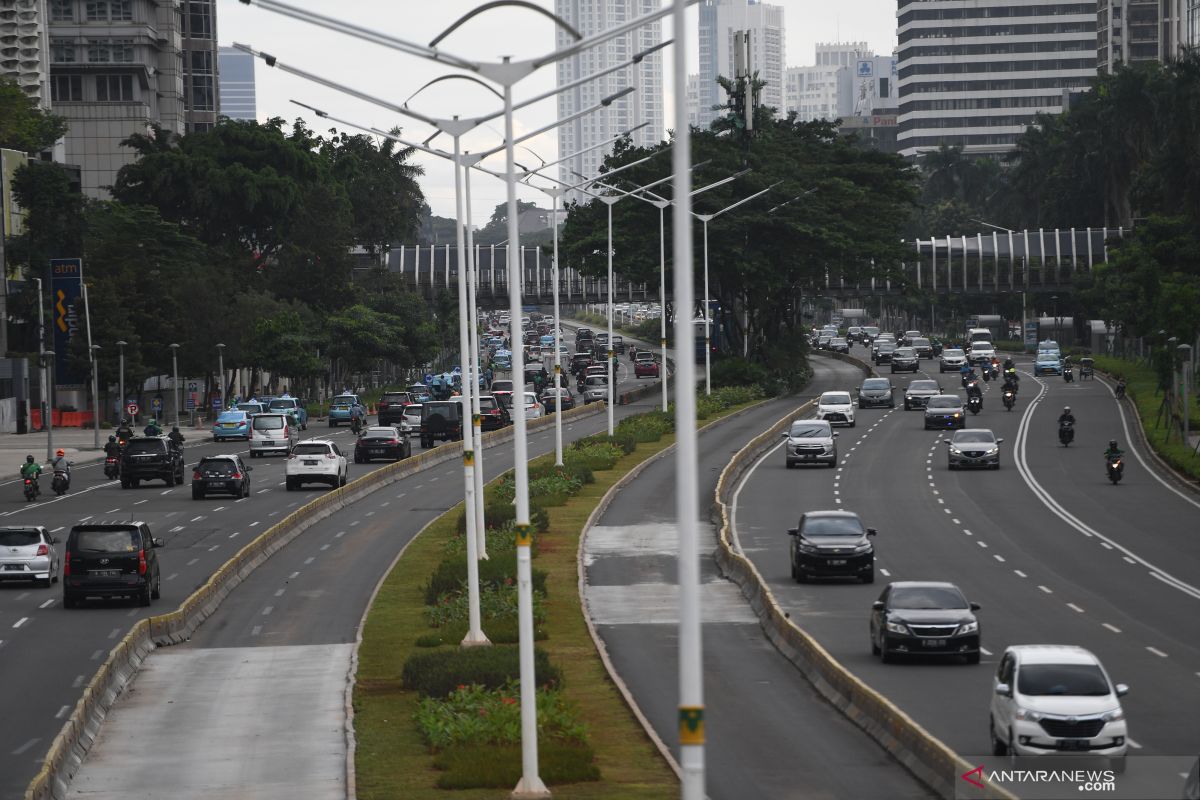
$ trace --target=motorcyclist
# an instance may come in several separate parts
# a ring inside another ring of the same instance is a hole
[[[356,401],[351,409],[351,421],[352,429],[356,432],[360,429],[366,418],[366,409],[360,402]]]
[[[1006,390],[1010,390],[1016,393],[1019,387],[1019,378],[1015,369],[1016,368],[1006,368],[1004,372],[1004,381],[1003,388]]]
[[[120,445],[116,436],[109,435],[108,442],[104,445],[104,450],[106,457],[113,458],[119,458],[120,454]]]
[[[43,471],[41,465],[37,463],[33,455],[27,455],[25,463],[20,467],[20,474],[22,479],[28,478],[32,478],[36,481]]]
[[[1060,427],[1067,423],[1074,425],[1076,421],[1076,419],[1072,413],[1070,406],[1065,406],[1062,413],[1057,420]]]
[[[1109,441],[1108,446],[1104,453],[1106,460],[1111,460],[1123,457],[1123,451],[1119,448],[1117,440],[1114,439]]]
[[[185,437],[179,430],[178,425],[173,425],[171,431],[168,435],[168,437],[175,446],[182,448]]]
[[[117,430],[116,435],[119,440],[126,442],[133,438],[134,432],[131,427],[128,419],[122,419],[120,427]]]
[[[144,430],[144,436],[162,436],[162,429],[157,423],[156,419],[151,419]]]
[[[977,380],[970,380],[966,386],[966,391],[968,399],[972,397],[978,397],[982,400],[982,390]]]
[[[69,490],[71,478],[71,463],[66,457],[65,450],[60,448],[56,452],[55,457],[51,464],[53,472],[57,475],[61,473],[65,478],[67,487]]]
[[[965,387],[971,379],[974,371],[972,366],[968,363],[964,363],[960,369],[960,377]]]
[[[1011,357],[1006,357],[1006,358],[1003,364],[1003,368],[1006,373],[1011,370],[1015,370],[1015,363]]]

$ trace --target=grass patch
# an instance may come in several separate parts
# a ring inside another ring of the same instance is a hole
[[[447,798],[470,800],[498,797],[497,785],[507,792],[519,779],[520,753],[518,745],[449,746],[433,754],[414,721],[420,702],[419,692],[404,688],[401,671],[414,652],[432,655],[454,649],[465,633],[465,622],[430,631],[425,602],[430,580],[447,554],[461,553],[461,534],[456,530],[462,507],[455,507],[433,522],[412,542],[385,581],[366,619],[354,697],[358,746],[356,756],[358,796],[364,800]],[[637,444],[633,452],[620,452],[610,469],[598,469],[564,505],[545,509],[546,532],[535,535],[536,567],[545,574],[545,621],[540,627],[540,646],[565,678],[557,691],[587,727],[587,743],[539,738],[539,772],[558,797],[644,799],[677,796],[678,781],[645,734],[606,673],[583,618],[578,591],[576,557],[581,528],[604,494],[628,471],[675,442],[671,433],[656,441]],[[517,641],[516,619],[487,620],[483,629],[495,644]],[[749,403],[720,410],[712,418],[733,413]],[[531,471],[544,468],[544,456],[531,462]]]
[[[1101,356],[1095,356],[1095,366],[1115,377],[1123,377],[1126,381],[1126,393],[1133,402],[1140,418],[1145,435],[1151,446],[1160,457],[1178,471],[1194,480],[1200,480],[1200,458],[1189,446],[1182,442],[1178,429],[1170,431],[1171,441],[1167,441],[1168,429],[1165,413],[1159,420],[1159,411],[1164,397],[1158,390],[1158,379],[1154,369],[1148,364],[1124,359]],[[1197,414],[1197,403],[1192,403],[1191,430],[1200,430],[1200,418]]]

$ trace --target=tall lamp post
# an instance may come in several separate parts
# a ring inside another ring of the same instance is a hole
[[[175,421],[177,427],[179,423],[179,416],[180,400],[177,361],[177,353],[180,346],[178,343],[172,343],[168,346],[172,349],[173,379],[173,398]]]
[[[216,347],[218,351],[219,366],[218,373],[218,395],[222,410],[225,406],[225,375],[223,357],[223,353],[226,346],[224,343],[217,343]]]
[[[1183,442],[1185,447],[1190,446],[1190,425],[1189,392],[1192,379],[1191,372],[1192,363],[1191,358],[1193,347],[1189,344],[1184,343],[1178,345],[1178,351],[1181,357],[1183,412]]]
[[[93,398],[93,406],[94,422],[97,427],[95,437],[97,450],[99,447],[99,435],[98,431],[99,419],[102,407],[100,402],[98,372],[99,364],[97,351],[101,350],[101,346],[96,344],[89,344],[90,361],[92,370]]]
[[[1058,342],[1060,338],[1060,321],[1058,307],[1058,303],[1059,299],[1057,295],[1053,295],[1051,298],[1054,305],[1054,323],[1055,341]]]
[[[118,407],[118,415],[123,421],[125,412],[126,401],[125,386],[125,368],[124,347],[129,343],[123,340],[120,340],[116,343],[119,348],[119,391],[120,395]],[[130,426],[134,423],[131,419]]]
[[[46,415],[44,423],[44,427],[47,432],[47,461],[52,461],[54,452],[52,415],[53,411],[53,404],[52,399],[54,383],[54,366],[55,350],[44,350],[41,355],[43,368],[47,374],[47,383],[49,387],[46,404]]]

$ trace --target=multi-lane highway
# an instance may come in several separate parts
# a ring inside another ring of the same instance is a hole
[[[1133,687],[1124,701],[1134,755],[1193,755],[1200,751],[1200,616],[1200,506],[1196,498],[1155,477],[1144,452],[1126,458],[1125,479],[1116,487],[1107,481],[1102,453],[1112,437],[1131,450],[1118,407],[1107,385],[1100,381],[1065,383],[1059,376],[1035,380],[1019,358],[1023,379],[1017,408],[1006,413],[994,390],[985,395],[984,412],[967,420],[970,427],[988,427],[1004,438],[1000,471],[948,471],[944,432],[923,430],[921,411],[857,410],[857,428],[841,428],[839,467],[787,470],[778,447],[768,452],[742,480],[736,500],[736,532],[740,545],[765,576],[783,608],[838,659],[962,755],[989,753],[988,704],[999,652],[1012,643],[1080,644],[1099,656],[1112,678]],[[983,663],[978,666],[929,659],[885,665],[872,655],[867,631],[870,606],[888,580],[944,580],[956,582],[982,609]],[[794,583],[789,575],[787,529],[795,526],[802,511],[825,508],[850,509],[879,531],[876,542],[878,576],[875,586],[836,582]],[[1076,442],[1066,449],[1057,442],[1056,417],[1069,404],[1078,420]],[[957,374],[938,375],[935,361],[921,363],[945,389],[960,392]],[[910,378],[896,375],[898,399]]]

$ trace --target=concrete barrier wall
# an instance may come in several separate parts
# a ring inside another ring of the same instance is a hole
[[[714,495],[714,514],[720,530],[716,558],[723,572],[741,588],[770,640],[832,704],[879,743],[917,777],[944,798],[999,798],[1015,800],[1014,796],[1002,788],[991,784],[977,790],[959,776],[975,768],[896,706],[849,671],[783,611],[763,576],[752,562],[738,551],[732,537],[728,501],[744,473],[777,442],[793,420],[814,410],[814,401],[799,406],[741,449],[721,472]],[[867,375],[873,374],[869,365],[852,357],[836,354],[837,359],[857,365]]]
[[[102,663],[50,747],[42,767],[26,789],[25,800],[66,800],[70,783],[90,749],[109,710],[139,670],[143,661],[156,647],[185,642],[199,626],[218,609],[223,600],[265,560],[311,526],[374,491],[437,464],[462,457],[462,442],[451,442],[377,470],[306,503],[248,543],[173,611],[139,620]],[[602,413],[604,403],[570,409],[562,414],[564,423]],[[513,440],[514,430],[511,426],[484,435],[485,450]],[[532,433],[554,425],[553,414],[528,422],[527,431]]]

